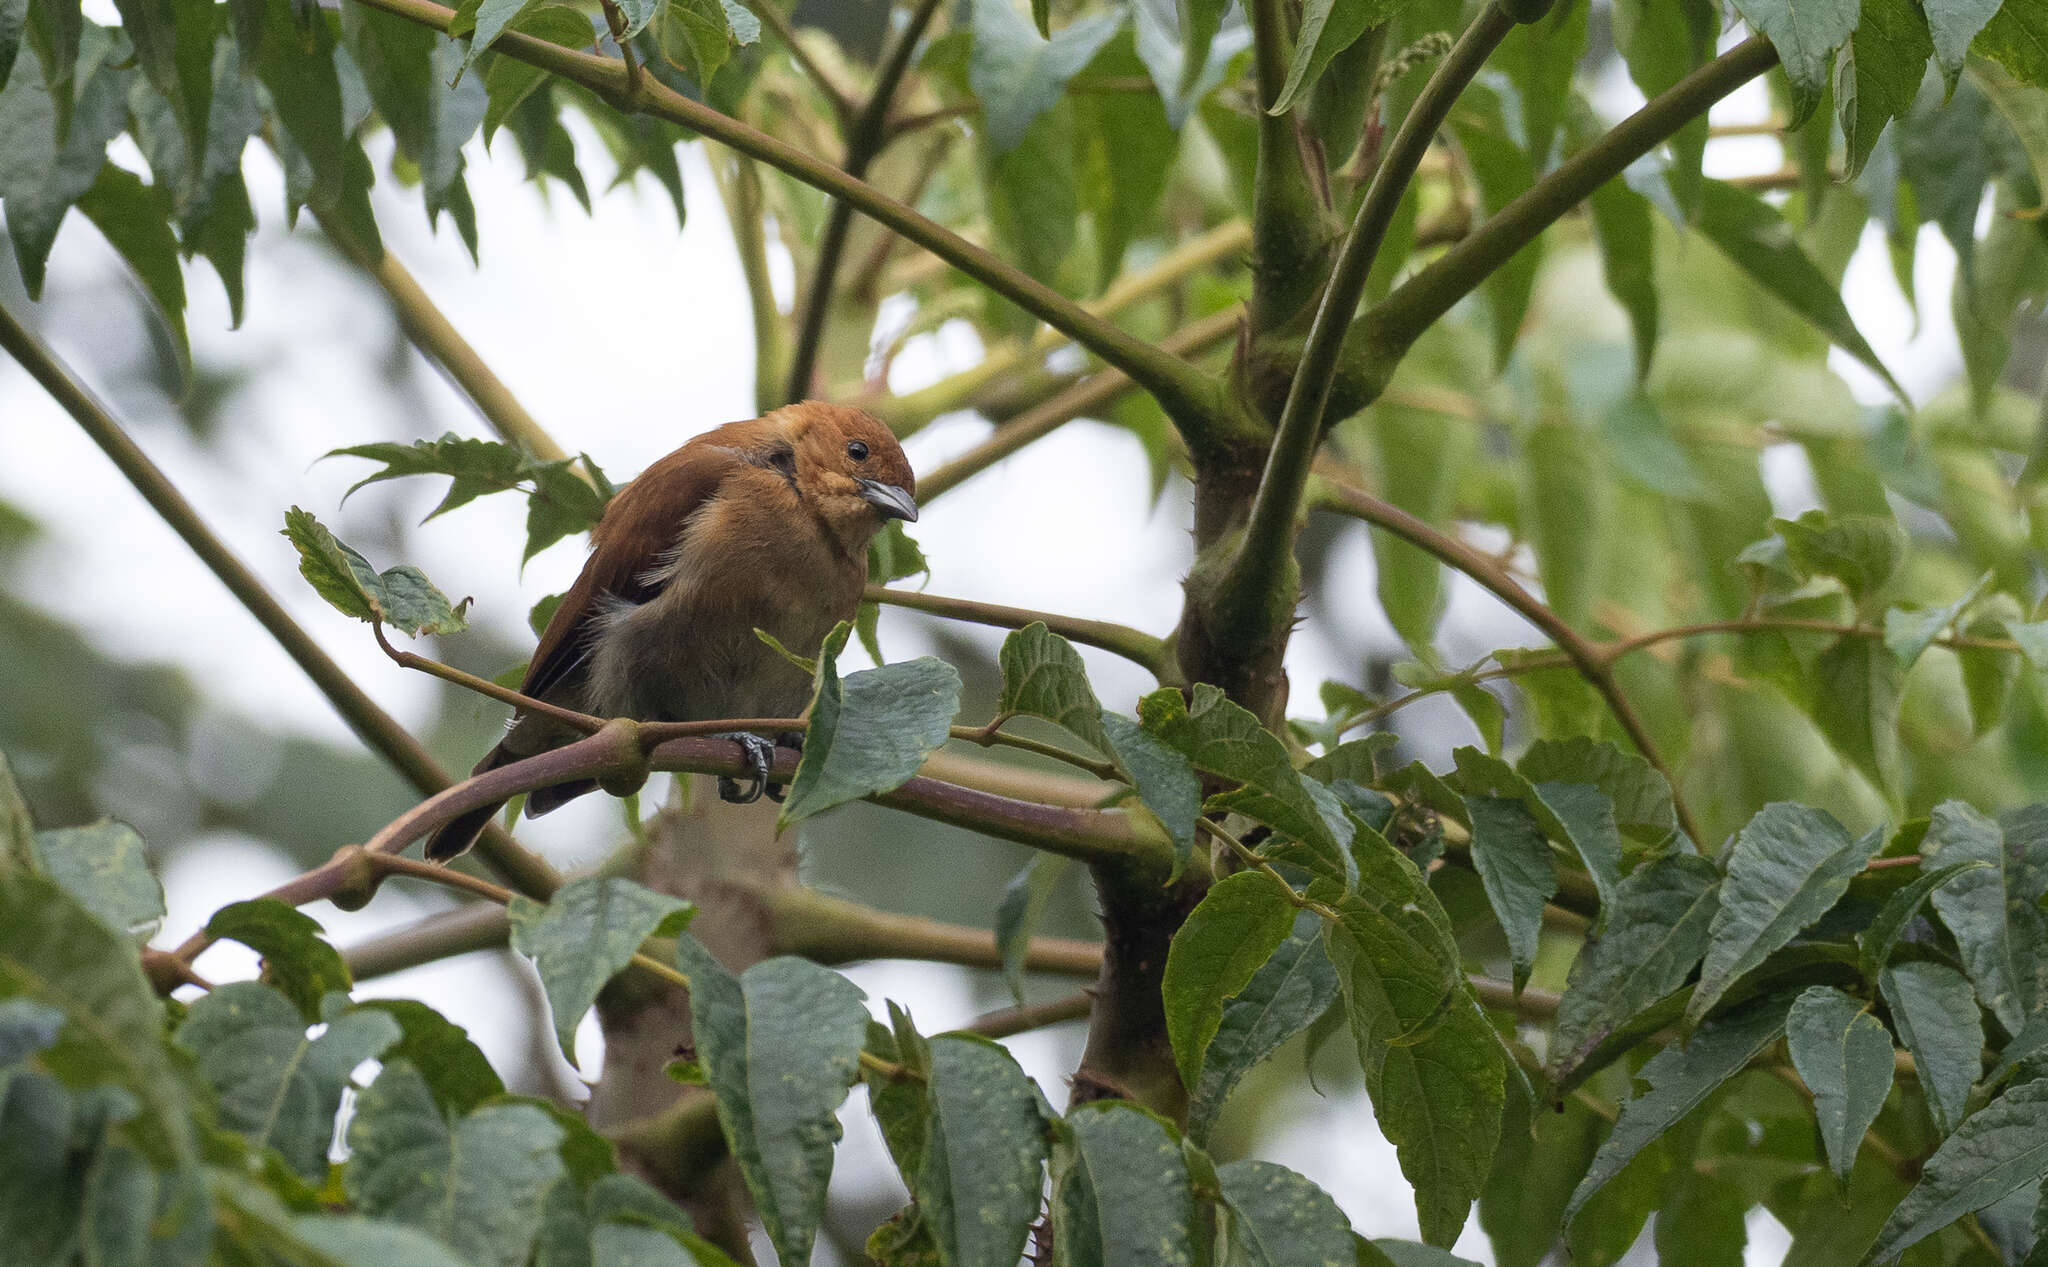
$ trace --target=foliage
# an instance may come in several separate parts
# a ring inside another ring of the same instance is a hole
[[[1195,555],[1175,636],[896,591],[867,597],[1010,628],[984,688],[946,659],[884,660],[871,605],[793,658],[815,683],[777,832],[864,799],[1043,850],[1000,900],[986,939],[948,929],[919,952],[1001,964],[1018,1004],[1063,857],[1092,868],[1106,928],[1087,1051],[1062,1112],[1001,1044],[969,1029],[929,1035],[826,964],[904,949],[904,923],[870,911],[825,932],[726,874],[694,903],[643,885],[638,840],[602,873],[508,889],[395,856],[460,788],[268,896],[224,907],[183,947],[151,946],[167,912],[140,833],[115,821],[41,828],[0,765],[0,1203],[11,1262],[729,1263],[746,1246],[688,1213],[726,1156],[780,1261],[808,1262],[825,1226],[845,1100],[861,1086],[911,1204],[867,1242],[877,1263],[1294,1264],[1442,1262],[1475,1211],[1501,1262],[1618,1260],[1649,1220],[1666,1258],[1737,1262],[1752,1207],[1790,1228],[1797,1261],[2033,1262],[2048,1251],[2048,665],[2042,425],[2015,347],[2048,287],[2048,27],[2032,0],[1491,0],[919,4],[863,54],[858,16],[811,28],[769,0],[468,0],[451,10],[410,0],[123,0],[111,28],[64,0],[0,0],[0,207],[30,296],[74,207],[130,265],[187,374],[184,261],[204,257],[242,311],[252,140],[281,167],[287,206],[388,278],[368,192],[380,165],[478,251],[469,141],[510,134],[532,177],[591,202],[579,130],[683,204],[677,145],[708,135],[755,310],[762,408],[816,392],[867,406],[904,436],[964,408],[1008,424],[925,481],[935,497],[1076,414],[1109,416],[1193,485]],[[604,1132],[549,1101],[515,1095],[463,1032],[420,1003],[359,999],[349,962],[298,904],[366,901],[394,873],[505,902],[509,944],[534,962],[563,1055],[589,1010],[674,1036],[681,1098]],[[1302,1038],[1355,1075],[1413,1190],[1422,1244],[1362,1239],[1329,1193],[1220,1128]],[[614,487],[478,382],[465,347],[411,307],[406,322],[500,435],[360,443],[335,452],[380,464],[355,487],[422,475],[451,481],[430,519],[491,493],[526,499],[522,559],[597,524]],[[1288,635],[1332,591],[1330,513],[1368,522],[1381,608],[1398,642],[1305,708],[1285,674]],[[306,582],[341,615],[421,636],[461,634],[467,611],[407,563],[381,570],[297,506],[282,515]],[[1917,405],[1860,325],[1843,280],[1864,238],[1881,239],[1908,304],[1948,303],[1964,357],[1960,382]],[[495,775],[637,788],[651,768],[731,774],[729,743],[618,726]],[[1766,73],[1783,172],[1708,178],[1711,102]],[[1440,628],[1458,575],[1479,583],[1545,639],[1478,656]],[[1098,780],[1083,797],[1031,766],[987,787],[918,776],[950,741],[1033,754]],[[984,363],[919,391],[888,390],[894,352],[954,319],[981,335]],[[1479,739],[1431,765],[1401,751],[1410,703],[1448,695]],[[1600,30],[1649,105],[1616,128],[1596,108]],[[1079,644],[1127,656],[1160,680],[1136,705],[1097,690]],[[205,983],[190,961],[214,937],[259,951],[261,980]],[[870,556],[877,585],[927,571],[917,545],[894,525]],[[1952,294],[1915,289],[1923,226],[1953,248]],[[803,280],[786,314],[768,280],[772,232]],[[752,911],[759,924],[739,954],[709,929]],[[856,631],[877,667],[841,671]],[[908,241],[952,268],[897,259]],[[1724,22],[1754,35],[1715,54]]]

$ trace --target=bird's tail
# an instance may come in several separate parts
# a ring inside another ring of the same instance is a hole
[[[424,847],[424,855],[429,861],[448,862],[467,851],[504,805],[505,801],[498,801],[469,811],[443,825],[429,837]],[[525,809],[527,817],[537,817],[597,788],[595,780],[582,779],[539,789],[528,794]],[[471,772],[477,776],[520,759],[501,742],[490,750]]]

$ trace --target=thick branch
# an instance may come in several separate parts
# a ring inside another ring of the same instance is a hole
[[[601,95],[619,109],[672,121],[768,164],[840,200],[949,262],[957,269],[1070,337],[1124,372],[1155,396],[1181,426],[1200,429],[1224,414],[1227,404],[1220,384],[1194,366],[1099,317],[993,254],[861,181],[791,145],[688,98],[644,76],[630,84],[623,62],[509,31],[491,45],[496,52],[573,81]],[[431,0],[355,0],[429,28],[446,32],[455,12]]]
[[[1250,652],[1264,646],[1291,617],[1299,575],[1291,555],[1303,493],[1323,431],[1323,420],[1348,327],[1396,209],[1445,116],[1515,22],[1497,1],[1485,6],[1438,67],[1402,123],[1374,177],[1324,293],[1291,384],[1253,504],[1243,541],[1214,591],[1205,625],[1214,643],[1226,654]]]
[[[801,304],[784,397],[790,403],[810,396],[817,355],[831,305],[838,270],[851,227],[852,205],[841,198],[833,203],[820,237],[812,278]],[[870,165],[887,141],[886,125],[899,84],[940,0],[921,0],[882,59],[872,92],[848,131],[843,169],[850,178],[864,179]]]
[[[1761,35],[1752,37],[1686,77],[1536,183],[1354,323],[1345,344],[1342,397],[1355,409],[1375,398],[1412,342],[1541,232],[1629,166],[1736,89],[1776,65],[1777,53]]]
[[[1619,687],[1601,645],[1576,632],[1556,612],[1522,588],[1497,560],[1440,531],[1405,511],[1353,487],[1325,479],[1316,507],[1364,520],[1410,542],[1456,570],[1466,574],[1548,635],[1584,678],[1597,690],[1638,750],[1669,781],[1682,828],[1696,841],[1702,839],[1683,799],[1675,772],[1667,765],[1646,726]]]
[[[1317,192],[1325,183],[1321,169],[1311,173],[1297,129],[1297,115],[1273,113],[1285,81],[1288,55],[1281,0],[1246,0],[1251,23],[1258,97],[1257,150],[1253,197],[1253,290],[1250,311],[1254,331],[1261,333],[1283,325],[1307,308],[1320,285],[1335,229]]]
[[[123,430],[111,414],[37,337],[8,312],[0,308],[0,346],[20,362],[108,456],[125,477],[308,676],[364,744],[377,753],[425,796],[452,786],[453,781],[419,742],[373,701],[289,614],[253,573],[214,535],[188,500]],[[540,898],[552,893],[561,881],[552,867],[494,826],[486,831],[480,846],[485,861],[520,891]]]
[[[1069,640],[1105,650],[1136,663],[1163,680],[1174,673],[1173,659],[1164,640],[1124,625],[969,600],[868,585],[863,600],[897,606],[955,620],[1016,630],[1033,623],[1044,623],[1050,631]]]

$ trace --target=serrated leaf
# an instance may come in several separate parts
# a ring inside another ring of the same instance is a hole
[[[1211,798],[1211,806],[1245,814],[1310,847],[1329,865],[1340,865],[1347,876],[1356,874],[1349,850],[1352,837],[1351,822],[1340,802],[1322,785],[1304,777],[1294,767],[1282,742],[1261,726],[1253,714],[1227,698],[1219,688],[1205,683],[1194,686],[1192,703],[1184,699],[1177,689],[1167,688],[1143,698],[1139,711],[1145,729],[1201,769],[1242,784],[1238,790]]]
[[[57,57],[63,76],[54,78],[65,95],[61,109],[42,73],[31,73],[31,60],[40,72],[42,56],[33,39],[16,55],[20,73],[11,74],[0,98],[0,201],[7,205],[7,228],[25,288],[31,300],[41,297],[47,260],[67,210],[93,187],[104,165],[106,146],[127,126],[126,98],[134,70],[112,66],[104,56],[87,72],[76,74],[70,69],[79,59],[78,8],[69,6],[69,49]]]
[[[2048,874],[2011,846],[1999,824],[1957,800],[1935,806],[1921,851],[1927,863],[1939,867],[1966,861],[1986,861],[1988,868],[1965,870],[1931,893],[1931,902],[1957,941],[1965,969],[1984,1003],[2010,1034],[2019,1032],[2028,1018],[2048,1004],[2048,991],[2042,979],[2048,955],[2048,923],[2038,906]]]
[[[1069,859],[1048,853],[1035,853],[1025,868],[1007,884],[998,904],[993,929],[1005,982],[1018,1005],[1023,1006],[1023,974],[1030,943],[1046,905],[1070,863]]]
[[[1068,80],[1086,66],[1122,25],[1122,13],[1098,15],[1074,21],[1048,39],[1041,35],[1009,0],[971,0],[973,41],[969,72],[969,83],[982,104],[990,145],[997,156],[1017,148],[1033,123],[1059,101]]]
[[[224,905],[209,920],[206,931],[210,937],[236,940],[263,955],[262,979],[292,1001],[309,1024],[319,1020],[328,994],[347,994],[353,987],[353,979],[340,953],[324,939],[320,925],[307,914],[275,898],[261,898]]]
[[[387,1014],[400,1027],[400,1038],[383,1053],[386,1060],[405,1060],[423,1076],[441,1107],[451,1114],[466,1113],[505,1093],[504,1085],[466,1031],[421,1002],[405,999],[371,999],[355,1003],[355,1010]]]
[[[35,833],[33,847],[43,870],[104,924],[141,942],[155,934],[165,917],[164,890],[149,868],[146,848],[140,836],[126,824],[103,820],[87,827],[51,829]]]
[[[1558,887],[1549,846],[1535,820],[1519,802],[1488,796],[1472,796],[1466,802],[1471,818],[1471,854],[1489,901],[1507,939],[1516,991],[1525,985],[1533,967],[1541,932],[1544,908]]]
[[[695,906],[621,876],[581,876],[566,883],[544,904],[516,895],[507,909],[512,948],[534,960],[548,999],[558,1042],[564,1056],[574,1064],[576,1029],[606,983],[626,967],[645,939],[679,934],[695,913]]]
[[[1872,639],[1845,634],[1816,658],[1811,673],[1814,695],[1812,710],[1814,720],[1832,746],[1887,795],[1899,786],[1902,759],[1898,731],[1899,705],[1904,688],[1903,673],[1896,656]]]
[[[1187,1132],[1197,1144],[1205,1140],[1231,1091],[1242,1077],[1328,1010],[1340,994],[1336,973],[1322,949],[1313,919],[1303,919],[1235,996],[1226,1001],[1219,1024],[1205,1052],[1201,1075],[1190,1099]]]
[[[1929,896],[1965,870],[1993,865],[1988,860],[1976,859],[1948,864],[1926,872],[1910,884],[1891,895],[1877,914],[1856,936],[1859,949],[1859,966],[1866,980],[1875,981],[1886,964],[1898,940]]]
[[[785,1262],[807,1262],[822,1217],[835,1144],[842,1132],[835,1113],[856,1077],[869,1022],[861,991],[841,975],[803,960],[780,957],[759,962],[735,979],[693,938],[684,933],[678,940],[678,963],[691,980],[690,1003],[698,1054],[715,1095],[720,1122],[777,1252]]]
[[[493,1103],[456,1119],[445,1115],[421,1074],[403,1061],[390,1061],[359,1098],[347,1133],[351,1157],[344,1176],[349,1196],[361,1211],[424,1231],[474,1267],[525,1267],[540,1225],[546,1192],[563,1178],[562,1128],[542,1107],[527,1103]]]
[[[403,564],[378,573],[363,556],[337,539],[308,512],[294,506],[287,514],[284,534],[300,553],[300,573],[329,604],[346,615],[372,623],[388,623],[413,636],[456,633],[466,628],[467,599],[455,606],[416,568]]]
[[[254,981],[223,985],[193,1003],[177,1034],[179,1044],[192,1052],[219,1098],[220,1124],[243,1134],[256,1150],[275,1149],[291,1169],[308,1182],[317,1183],[326,1176],[335,1120],[351,1071],[365,1061],[375,1059],[401,1037],[398,1023],[381,1013],[335,1011],[319,1038],[308,1039],[308,1022],[291,1000],[275,989]]]
[[[1034,622],[1006,637],[998,657],[1004,680],[996,711],[1040,717],[1057,724],[1106,754],[1111,749],[1100,720],[1102,709],[1093,691],[1080,656],[1066,639],[1049,631],[1044,622]]]
[[[1911,109],[1934,48],[1927,17],[1917,0],[1863,0],[1860,19],[1835,76],[1835,98],[1846,145],[1847,176],[1858,176],[1885,126]]]
[[[2048,16],[2032,5],[2008,1],[1991,14],[1974,42],[1966,47],[1974,52],[1995,59],[2013,75],[2038,87],[2048,87]]]
[[[1298,1173],[1278,1164],[1247,1158],[1217,1168],[1224,1206],[1230,1213],[1230,1240],[1251,1267],[1350,1267],[1354,1260],[1349,1222],[1329,1194]]]
[[[1588,937],[1571,969],[1555,1022],[1549,1076],[1555,1086],[1569,1086],[1584,1061],[1629,1021],[1682,986],[1708,947],[1710,928],[1719,909],[1718,874],[1712,863],[1693,855],[1667,854],[1649,860],[1620,882],[1601,929]]]
[[[136,1143],[158,1165],[189,1160],[196,1152],[187,1087],[164,1042],[163,1008],[142,972],[137,949],[126,937],[105,927],[51,879],[22,869],[0,868],[0,999],[24,998],[62,1012],[67,1022],[57,1044],[43,1053],[39,1063],[59,1077],[82,1086],[114,1083],[135,1097],[144,1112],[133,1128]]]
[[[1533,784],[1585,784],[1599,788],[1613,804],[1613,814],[1619,831],[1656,848],[1665,845],[1679,830],[1671,789],[1665,776],[1640,755],[1624,752],[1613,744],[1581,736],[1564,739],[1538,739],[1528,747],[1516,764],[1516,771]]]
[[[1041,1094],[1006,1050],[991,1041],[970,1035],[941,1035],[930,1040],[929,1129],[922,1165],[910,1182],[942,1261],[950,1267],[1013,1267],[1022,1252],[1027,1233],[1038,1213],[1042,1171],[1048,1152]]]
[[[1644,1066],[1638,1076],[1650,1089],[1623,1104],[1617,1123],[1567,1204],[1565,1219],[1569,1224],[1592,1196],[1617,1175],[1633,1159],[1785,1033],[1788,999],[1780,996],[1755,1000],[1700,1027],[1686,1042],[1665,1047]]]
[[[2048,1078],[2013,1087],[1963,1122],[1924,1165],[1919,1183],[1894,1210],[1870,1255],[1878,1264],[1892,1261],[1908,1248],[1973,1210],[1981,1209],[2048,1173]]]
[[[1173,936],[1164,971],[1162,990],[1167,1030],[1184,1085],[1191,1090],[1199,1087],[1207,1049],[1219,1028],[1227,1002],[1241,992],[1292,931],[1297,910],[1269,875],[1247,870],[1229,876],[1213,885]]]
[[[1828,986],[1812,986],[1795,998],[1786,1021],[1787,1046],[1795,1068],[1812,1093],[1824,1149],[1838,1180],[1846,1183],[1864,1136],[1883,1107],[1892,1085],[1894,1070],[1891,1035],[1865,1003]]]
[[[1458,766],[1452,781],[1468,799],[1475,794],[1519,801],[1546,835],[1573,850],[1595,886],[1604,906],[1609,905],[1620,878],[1622,847],[1612,799],[1594,783],[1551,781],[1536,784],[1501,760],[1468,747],[1453,751]],[[1588,772],[1564,765],[1556,770],[1574,778],[1594,777]]]
[[[929,755],[945,743],[960,703],[961,677],[952,666],[928,656],[839,677],[836,663],[851,630],[843,621],[826,638],[819,654],[807,736],[801,760],[778,819],[779,830],[845,802],[899,787],[916,773]]]
[[[1368,1088],[1380,1129],[1395,1146],[1402,1172],[1415,1190],[1416,1209],[1423,1238],[1433,1246],[1448,1247],[1456,1241],[1489,1174],[1498,1143],[1509,1067],[1498,1038],[1461,981],[1452,994],[1450,1009],[1438,1027],[1420,1042],[1388,1050],[1376,1077],[1368,1075]]]
[[[1202,803],[1201,782],[1188,759],[1127,717],[1104,710],[1101,716],[1104,737],[1119,766],[1130,776],[1141,802],[1159,819],[1174,843],[1176,876],[1191,857]]]
[[[1191,1230],[1196,1210],[1183,1148],[1164,1121],[1127,1101],[1101,1100],[1076,1106],[1067,1114],[1064,1145],[1054,1151],[1054,1184],[1051,1205],[1053,1236],[1065,1262],[1092,1267],[1193,1267],[1195,1256]]]
[[[486,63],[483,80],[486,104],[481,127],[487,145],[514,112],[547,78],[546,70],[508,56],[496,56]],[[526,9],[506,26],[510,30],[565,47],[583,48],[592,44],[595,29],[588,15],[568,5],[552,4]],[[453,437],[444,437],[442,443]]]
[[[1827,89],[1834,54],[1858,27],[1859,10],[1858,0],[1733,0],[1735,7],[1750,26],[1767,37],[1776,49],[1794,90],[1793,125],[1797,125],[1806,119]]]
[[[1954,1130],[1965,1115],[1971,1089],[1982,1069],[1984,1035],[1976,999],[1968,981],[1946,965],[1925,961],[1903,963],[1884,969],[1879,982],[1901,1042],[1911,1053],[1930,1114],[1938,1131],[1944,1135]]]
[[[1924,6],[1925,16],[1930,28],[1935,62],[1952,92],[1975,38],[2000,7],[2002,0],[1927,0]]]
[[[1685,1011],[1689,1024],[1703,1019],[1732,984],[1830,910],[1883,839],[1878,832],[1856,840],[1827,812],[1785,802],[1767,805],[1742,828],[1726,855],[1726,869],[1699,983]]]

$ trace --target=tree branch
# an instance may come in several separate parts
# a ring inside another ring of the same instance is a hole
[[[365,745],[382,757],[422,794],[432,796],[455,783],[418,741],[364,692],[294,620],[254,574],[213,534],[193,506],[49,348],[11,313],[0,308],[0,344],[65,409],[151,506],[306,674]],[[484,861],[523,893],[543,898],[560,885],[559,875],[546,861],[522,848],[504,830],[491,826],[480,842]]]
[[[1310,172],[1293,113],[1274,114],[1287,74],[1287,49],[1281,0],[1245,0],[1252,30],[1258,107],[1257,148],[1253,196],[1253,292],[1249,308],[1254,332],[1262,333],[1287,323],[1311,303],[1323,276],[1334,233],[1333,223],[1316,191],[1324,186],[1323,171]]]
[[[1033,623],[1043,623],[1051,631],[1068,640],[1111,652],[1147,669],[1163,681],[1174,675],[1174,663],[1164,640],[1123,625],[977,601],[888,588],[871,584],[864,590],[863,601],[887,604],[955,620],[1016,630]]]
[[[1702,839],[1687,807],[1676,774],[1666,763],[1648,729],[1620,689],[1601,646],[1578,633],[1553,610],[1522,588],[1498,561],[1399,508],[1348,485],[1325,479],[1315,507],[1369,522],[1414,545],[1475,580],[1552,639],[1577,671],[1596,689],[1641,755],[1665,776],[1671,787],[1680,825],[1694,841]]]
[[[797,333],[789,366],[785,402],[799,401],[810,395],[818,350],[830,310],[837,273],[851,227],[852,205],[843,199],[834,200],[820,237],[811,280],[799,306]],[[870,164],[888,142],[886,124],[900,83],[926,27],[938,9],[941,0],[921,0],[883,57],[872,92],[848,130],[843,170],[851,178],[864,179]]]
[[[1340,394],[1352,410],[1375,399],[1408,347],[1455,304],[1549,226],[1634,162],[1736,89],[1777,63],[1776,50],[1758,34],[1693,72],[1543,178],[1353,323],[1345,343]]]
[[[1063,998],[1044,1003],[1022,1005],[990,1012],[979,1016],[964,1029],[991,1039],[999,1039],[1060,1023],[1086,1019],[1089,1015],[1092,1003],[1092,994],[1085,990]]]
[[[1207,601],[1206,625],[1212,642],[1227,656],[1246,654],[1266,645],[1292,618],[1300,574],[1292,554],[1302,497],[1323,431],[1323,419],[1348,328],[1396,209],[1446,115],[1493,50],[1517,24],[1497,0],[1484,7],[1437,68],[1396,133],[1374,177],[1333,269],[1291,383],[1241,542]]]
[[[755,343],[755,408],[765,414],[779,403],[777,395],[788,353],[786,329],[774,293],[767,261],[763,222],[765,208],[759,174],[752,160],[733,150],[721,158],[716,152],[707,157],[730,224],[749,298]]]
[[[760,19],[783,44],[798,67],[826,99],[841,128],[848,126],[853,118],[852,96],[828,76],[822,67],[801,44],[794,27],[772,0],[740,0],[742,5]]]
[[[1004,966],[993,932],[885,912],[809,889],[795,888],[760,893],[768,908],[775,942],[782,951],[831,965],[874,959],[919,960],[990,969]],[[1032,938],[1025,952],[1026,970],[1092,979],[1099,969],[1103,947],[1093,942],[1055,938]]]
[[[1216,378],[1088,311],[998,256],[827,163],[645,77],[629,86],[622,61],[564,47],[516,32],[505,32],[491,46],[496,52],[573,81],[599,94],[620,110],[672,121],[768,164],[840,200],[942,258],[969,277],[1071,337],[1110,364],[1124,370],[1159,401],[1181,426],[1199,431],[1226,414],[1231,405]],[[433,0],[354,0],[445,34],[455,12]]]
[[[353,978],[359,982],[476,951],[502,949],[508,944],[510,925],[505,909],[492,903],[476,902],[429,916],[341,951]]]

